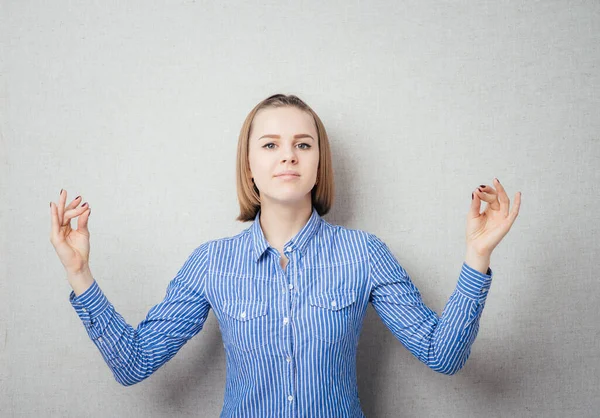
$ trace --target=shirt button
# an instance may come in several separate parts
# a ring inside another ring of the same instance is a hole
[[[241,315],[242,318],[245,318],[246,316],[246,312],[242,312]]]
[[[99,337],[98,340],[100,342],[102,342],[103,341],[101,337]]]
[[[291,252],[293,251],[293,249],[290,245],[290,247],[288,247],[287,246],[286,251]]]
[[[291,358],[289,357],[287,357],[286,360],[289,364],[291,362]]]
[[[289,289],[293,289],[294,285],[290,283],[289,285]]]
[[[283,318],[283,323],[286,324],[288,323],[288,318],[286,317]]]
[[[86,308],[82,308],[82,309],[83,312],[87,312],[87,309]]]
[[[293,401],[293,396],[291,395],[289,395],[288,398],[289,401]]]
[[[481,293],[485,293],[488,289],[486,288],[482,288],[481,291]]]
[[[335,300],[331,302],[331,306],[335,307],[336,305],[336,301]]]

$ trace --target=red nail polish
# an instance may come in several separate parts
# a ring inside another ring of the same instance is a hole
[[[82,207],[86,206],[88,203],[87,202],[83,204]]]
[[[472,201],[474,198],[474,194],[472,192]]]

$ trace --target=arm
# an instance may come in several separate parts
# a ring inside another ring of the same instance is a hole
[[[419,290],[413,284],[409,276],[384,243],[376,235],[370,234],[369,241],[371,293],[370,302],[387,327],[408,350],[422,362],[437,372],[452,375],[462,368],[468,357],[479,328],[479,322],[492,279],[492,271],[488,268],[485,275],[463,262],[456,289],[450,297],[440,318],[437,314],[423,303]]]
[[[176,354],[185,343],[202,329],[208,315],[210,306],[205,296],[205,282],[207,258],[206,242],[194,250],[168,285],[164,300],[151,308],[146,317],[135,329],[127,323],[108,300],[95,280],[79,297],[72,290],[69,300],[84,325],[89,336],[97,347],[119,383],[125,386],[133,385],[145,379]]]

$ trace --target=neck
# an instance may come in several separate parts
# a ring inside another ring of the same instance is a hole
[[[307,204],[305,203],[300,206],[285,206],[274,204],[261,205],[260,215],[259,219],[261,228],[266,239],[273,248],[280,249],[306,225],[312,213],[312,205],[309,200]]]

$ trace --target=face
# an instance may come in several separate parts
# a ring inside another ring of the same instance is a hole
[[[294,107],[287,106],[275,108],[263,108],[254,116],[249,142],[249,156],[250,174],[260,192],[261,205],[269,201],[273,202],[291,204],[300,203],[311,200],[311,191],[315,185],[319,160],[318,136],[314,120],[310,114]],[[295,175],[279,175],[287,171],[294,172]]]

